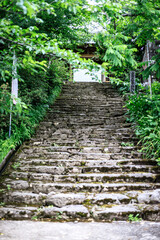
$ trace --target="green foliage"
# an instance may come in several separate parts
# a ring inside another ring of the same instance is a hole
[[[98,42],[97,47],[97,49],[99,53],[103,60],[103,61],[111,63],[109,64],[116,67],[121,67],[125,65],[127,66],[134,67],[136,66],[136,62],[133,57],[134,52],[137,51],[136,49],[131,47],[127,42],[129,38],[126,36],[122,35],[122,34],[117,32],[117,30],[109,29],[108,27],[108,31],[103,33],[98,33],[95,37],[95,41]]]
[[[133,143],[127,142],[123,142],[122,141],[121,146],[126,147],[133,147],[135,145]]]
[[[10,95],[8,88],[8,84],[4,84],[0,86],[0,127],[1,125],[0,131],[0,135],[3,140],[5,137],[5,132],[7,131],[7,127],[8,127],[7,123],[9,123],[9,114],[11,110],[10,109],[11,100],[10,102],[11,97],[11,93]]]
[[[110,0],[105,1],[97,0],[95,6],[89,6],[87,0],[58,0],[54,1],[48,0],[16,0],[12,1],[6,0],[0,2],[0,127],[0,150],[2,159],[9,150],[26,139],[29,139],[33,133],[35,127],[44,115],[48,106],[52,102],[59,92],[64,80],[68,79],[68,63],[77,68],[87,68],[91,71],[94,69],[103,71],[104,69],[91,60],[81,59],[79,53],[75,53],[70,49],[76,49],[78,45],[83,45],[84,42],[94,39],[97,47],[97,52],[103,62],[103,66],[114,85],[118,86],[121,92],[125,92],[129,90],[129,70],[139,70],[136,63],[142,59],[142,52],[140,48],[144,46],[147,40],[153,41],[160,38],[160,32],[159,28],[160,18],[160,5],[159,0],[142,1],[136,0],[131,1],[127,0],[112,1]],[[153,157],[158,156],[159,126],[159,102],[158,98],[159,90],[159,85],[155,83],[152,90],[154,95],[152,99],[142,96],[133,96],[129,101],[128,106],[131,120],[138,122],[137,134],[142,135],[141,141],[146,152]],[[17,72],[16,76],[19,81],[19,97],[17,100],[17,104],[10,108],[11,102],[10,90],[13,71],[12,67],[13,63],[13,54],[15,50],[17,58]],[[159,50],[157,55],[153,57],[154,62],[144,71],[144,78],[151,74],[156,74],[157,78],[160,78]],[[89,31],[89,26],[93,19],[103,29],[93,36]],[[9,116],[12,112],[12,137],[8,139],[8,134]],[[140,81],[137,75],[137,88]]]
[[[20,164],[20,162],[15,162],[12,166],[13,169],[15,169],[19,168]]]
[[[150,66],[147,67],[142,73],[144,79],[148,79],[149,75],[156,75],[154,76],[158,79],[160,79],[160,50],[158,50],[158,53],[154,56],[152,57],[152,61],[150,61]],[[148,63],[147,64],[148,66]]]
[[[127,106],[128,110],[129,117],[128,120],[132,122],[137,122],[136,133],[138,137],[139,135],[140,141],[138,142],[142,144],[142,151],[146,153],[146,156],[155,159],[159,158],[160,154],[160,95],[154,95],[151,99],[149,95],[145,95],[139,94],[141,95],[136,95],[130,96],[126,106]]]
[[[23,84],[19,84],[20,95],[22,99],[25,103],[30,104],[35,106],[41,104],[48,104],[48,95],[52,94],[53,89],[57,86],[61,86],[65,80],[67,80],[69,77],[68,67],[66,65],[64,61],[60,61],[57,59],[53,58],[50,62],[49,66],[44,70],[46,71],[41,71],[34,68],[34,71],[31,71],[31,69],[25,66],[26,67],[19,70],[19,74],[23,80]]]
[[[20,144],[25,140],[30,139],[30,138],[34,132],[37,125],[38,125],[39,121],[41,121],[45,114],[48,108],[49,104],[52,104],[57,96],[58,96],[61,90],[61,85],[56,83],[56,84],[52,90],[50,88],[50,91],[47,96],[48,96],[46,101],[47,102],[43,103],[43,96],[42,96],[40,101],[35,103],[35,99],[32,95],[29,99],[29,95],[28,98],[28,102],[30,103],[32,100],[34,104],[30,104],[26,108],[26,104],[25,104],[18,99],[20,101],[15,105],[17,106],[13,106],[12,113],[12,134],[10,138],[8,137],[9,121],[9,115],[10,111],[6,109],[6,115],[4,115],[7,121],[3,122],[1,130],[0,141],[0,161],[4,160],[3,159],[10,150],[15,148],[16,146]],[[9,101],[8,106],[10,110],[10,108],[9,103],[10,105],[10,99],[8,99]],[[59,80],[57,77],[57,81]],[[26,97],[24,94],[24,98]],[[36,95],[36,99],[37,101],[37,97]],[[29,87],[28,90],[29,92]]]
[[[160,165],[160,158],[159,158],[157,159],[156,160],[159,167]]]
[[[154,81],[156,82],[152,83],[152,93],[156,95],[159,95],[160,97],[160,82]]]
[[[132,214],[131,213],[128,217],[128,219],[130,222],[134,222],[132,221],[137,222],[138,222],[142,220],[143,219],[139,217],[139,214],[136,214],[135,216]]]
[[[11,189],[11,185],[8,184],[7,186],[7,190],[10,191]]]
[[[31,219],[36,221],[37,219],[38,221],[38,215],[37,217],[36,215],[31,218]]]
[[[97,51],[102,60],[110,64],[109,68],[106,68],[107,72],[111,73],[113,78],[113,72],[120,70],[118,69],[129,70],[137,70],[137,62],[142,61],[143,55],[143,49],[147,41],[153,42],[160,39],[160,31],[159,27],[160,23],[160,2],[157,0],[144,1],[134,0],[130,2],[129,0],[119,0],[118,2],[113,0],[103,1],[97,0],[97,5],[93,7],[94,13],[93,11],[94,20],[99,22],[100,27],[101,26],[102,30],[98,32],[94,38],[96,42],[97,47]],[[160,58],[159,53],[153,57],[150,67],[145,70],[143,74],[147,79],[150,74],[156,74],[158,80],[160,77]]]

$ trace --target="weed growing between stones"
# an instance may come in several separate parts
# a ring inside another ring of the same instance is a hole
[[[131,222],[137,222],[142,221],[142,218],[139,217],[139,214],[136,214],[135,216],[132,214],[131,213],[128,217],[128,220]]]
[[[13,169],[18,169],[16,168],[20,167],[20,163],[19,162],[15,162],[12,166]]]
[[[34,216],[30,219],[34,220],[38,220],[38,217],[36,216]]]
[[[2,207],[6,204],[4,202],[0,202],[0,207]]]
[[[122,141],[121,146],[126,147],[133,147],[135,145],[133,143],[129,142],[123,142]]]
[[[11,184],[10,186],[8,183],[7,188],[8,191],[11,190]]]

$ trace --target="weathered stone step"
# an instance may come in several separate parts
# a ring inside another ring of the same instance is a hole
[[[56,182],[81,182],[100,182],[104,183],[109,182],[137,182],[135,181],[142,182],[159,182],[160,180],[159,174],[135,172],[137,173],[107,173],[109,174],[100,173],[76,174],[78,175],[73,174],[65,175],[54,175],[52,179]]]
[[[54,117],[54,119],[58,119],[62,122],[64,119],[68,119],[77,120],[80,118],[82,119],[83,116],[84,120],[86,119],[91,119],[98,120],[98,115],[101,120],[105,119],[106,121],[110,119],[113,120],[115,124],[118,123],[123,120],[126,120],[126,115],[125,117],[124,113],[117,113],[118,109],[110,113],[109,111],[104,112],[102,111],[96,111],[94,110],[90,112],[88,111],[80,111],[80,108],[78,111],[68,110],[69,111],[60,110],[56,110],[51,112],[47,114],[48,119]]]
[[[48,134],[42,133],[38,135],[37,134],[36,138],[32,138],[30,142],[28,143],[33,143],[33,145],[38,145],[37,142],[42,142],[40,143],[49,142],[51,146],[69,146],[73,147],[73,142],[75,146],[80,147],[88,146],[89,147],[96,147],[101,144],[102,147],[105,147],[106,145],[110,145],[110,147],[114,146],[115,145],[119,146],[119,147],[126,144],[126,146],[131,139],[132,141],[132,142],[136,144],[137,138],[135,137],[130,138],[130,139],[126,136],[115,136],[114,134],[110,137],[106,138],[108,137],[100,135],[98,137],[94,136],[95,137],[84,138],[86,137],[82,135],[80,136],[71,137],[73,136],[67,138],[64,134],[60,140],[60,136],[56,135],[52,136],[53,135],[48,136]]]
[[[91,103],[92,105],[92,101],[96,101],[97,100],[97,104],[98,100],[101,100],[101,104],[104,105],[106,100],[106,103],[112,103],[112,99],[114,101],[121,102],[119,103],[123,102],[122,98],[120,97],[119,96],[117,93],[113,92],[107,92],[109,93],[105,96],[100,95],[96,96],[92,95],[88,93],[86,95],[83,95],[86,97],[79,97],[78,99],[77,95],[78,97],[77,93],[72,94],[68,94],[62,93],[60,97],[57,100],[58,102],[64,99],[70,100],[71,99],[76,99],[80,101],[78,102],[84,101],[90,99],[91,99],[90,105]],[[88,97],[87,95],[88,94]]]
[[[62,109],[62,107],[56,107],[51,111],[47,113],[50,114],[55,114],[60,113],[60,117],[62,112],[63,115],[63,113],[67,114],[70,113],[72,117],[73,116],[78,117],[78,116],[82,116],[82,114],[86,113],[86,118],[88,114],[88,116],[91,116],[96,117],[96,115],[95,113],[99,114],[101,116],[109,116],[109,112],[110,113],[112,118],[112,114],[116,114],[117,111],[119,111],[119,113],[117,113],[117,116],[121,116],[124,115],[125,111],[120,108],[110,109],[106,108],[108,109],[97,107],[97,108],[89,106],[88,107],[84,109],[84,107],[80,106],[79,107],[77,106],[73,107],[75,106],[65,107],[65,105]]]
[[[98,206],[94,208],[88,210],[86,206],[80,205],[68,205],[60,208],[51,206],[38,208],[32,207],[17,207],[11,206],[3,208],[0,213],[0,217],[4,219],[22,219],[20,220],[29,219],[49,219],[53,221],[60,221],[77,220],[81,220],[93,219],[97,221],[102,221],[123,220],[127,221],[130,214],[136,215],[137,214],[145,220],[149,220],[160,221],[160,217],[159,210],[160,205],[152,205],[131,204],[127,205],[115,205],[111,207],[106,206],[102,207]]]
[[[134,214],[132,215],[135,216],[138,214],[139,218],[142,218],[143,220],[154,221],[160,221],[160,211],[159,213],[160,204],[156,205],[137,204],[130,204],[128,205],[115,205],[111,207],[108,208],[104,206],[105,207],[100,207],[98,206],[92,209],[93,214],[95,219],[98,221],[110,221],[114,220],[119,221],[125,220],[126,222],[128,219],[130,214]]]
[[[87,145],[89,147],[95,147],[99,145],[101,142],[101,146],[106,146],[106,143],[112,145],[121,145],[122,141],[115,139],[109,139],[105,140],[104,138],[104,142],[98,141],[97,139],[92,141],[88,139],[84,140],[76,140],[76,138],[71,140],[65,140],[61,141],[58,139],[54,141],[50,138],[44,136],[44,138],[43,139],[41,135],[41,137],[32,139],[27,143],[27,142],[24,144],[28,145],[33,144],[35,146],[40,146],[40,145],[45,147],[46,146],[73,146],[71,147],[78,146],[83,146]],[[128,139],[125,138],[125,142],[124,140],[123,142],[128,144]],[[137,139],[135,138],[131,140],[136,143]]]
[[[34,193],[41,193],[48,194],[51,192],[59,193],[74,192],[87,192],[92,193],[90,192],[97,193],[104,193],[121,191],[150,190],[160,188],[160,183],[143,183],[145,182],[137,183],[124,183],[126,182],[120,183],[61,183],[59,182],[55,183],[51,182],[35,181],[30,182],[23,180],[19,180],[7,179],[1,184],[2,186],[2,191],[8,189],[8,185],[12,190],[29,190],[33,192]]]
[[[123,182],[128,182],[132,183],[137,181],[138,182],[160,182],[160,175],[152,173],[140,172],[133,172],[127,173],[129,172],[113,173],[76,173],[78,172],[72,173],[72,171],[69,175],[65,175],[64,169],[63,167],[55,168],[54,169],[49,167],[44,167],[47,171],[44,173],[42,168],[39,167],[39,169],[35,167],[36,171],[38,172],[31,172],[33,171],[27,172],[21,172],[15,171],[10,174],[10,177],[14,179],[34,180],[51,182],[52,181],[56,182],[77,183],[92,183],[96,182],[105,183],[109,183],[116,182],[114,183]]]
[[[65,106],[61,107],[56,106],[47,114],[54,113],[59,113],[64,112],[69,113],[67,112],[71,113],[71,117],[72,115],[76,117],[77,114],[77,117],[80,116],[85,113],[89,115],[89,116],[93,116],[97,117],[96,116],[95,112],[96,113],[100,114],[101,117],[104,113],[104,116],[108,116],[108,113],[112,114],[111,115],[119,111],[120,114],[121,112],[121,115],[125,114],[126,110],[127,109],[123,109],[122,111],[122,107],[117,108],[119,107],[112,109],[114,108],[99,107],[101,106],[94,107],[87,105],[89,106],[83,105],[85,106],[79,105],[80,106],[74,105],[69,106]]]
[[[28,154],[41,152],[48,153],[48,152],[53,153],[65,152],[77,154],[80,153],[117,153],[129,152],[129,153],[133,151],[137,151],[138,147],[126,146],[127,147],[114,146],[96,147],[88,147],[82,146],[78,147],[62,146],[56,146],[42,147],[32,146],[32,148],[30,147],[23,147],[21,150],[24,152],[22,153]],[[65,139],[65,136],[64,137]]]
[[[117,123],[117,122],[114,124],[109,124],[105,125],[101,128],[94,128],[94,126],[91,128],[88,127],[87,129],[86,126],[83,130],[83,128],[77,129],[77,131],[75,132],[82,133],[81,134],[85,132],[86,135],[91,133],[95,133],[100,134],[98,133],[103,133],[107,130],[114,129],[127,128],[131,128],[132,126],[132,124],[130,123]],[[39,127],[38,131],[45,130],[49,130],[49,128],[54,132],[65,134],[73,134],[73,129],[65,128],[61,128],[57,130],[54,125],[54,121],[52,122],[49,121],[49,119],[47,120],[46,118],[46,121],[41,122]],[[59,116],[58,119],[60,118]]]
[[[75,204],[83,204],[89,207],[94,204],[99,205],[101,205],[100,206],[105,204],[109,205],[114,203],[115,204],[129,204],[129,203],[158,204],[160,200],[160,190],[155,190],[151,191],[135,191],[131,192],[113,193],[100,193],[96,194],[90,193],[65,193],[56,194],[52,192],[47,195],[45,200],[45,204],[50,205],[52,205],[58,207],[62,207],[66,205]]]
[[[0,219],[9,219],[20,220],[31,219],[37,212],[37,208],[35,207],[15,207],[15,205],[10,205],[12,206],[8,206],[6,207],[0,208]]]
[[[51,111],[57,107],[63,107],[78,106],[82,106],[86,107],[90,106],[97,107],[102,107],[106,109],[108,108],[110,109],[114,109],[121,108],[122,111],[122,107],[124,104],[124,102],[118,98],[116,101],[116,104],[114,104],[114,100],[115,101],[113,98],[109,97],[107,101],[106,97],[101,98],[103,97],[96,99],[98,98],[92,98],[90,97],[81,99],[74,97],[67,97],[69,98],[62,97],[64,98],[60,97],[62,98],[56,100],[55,104],[52,107],[51,105],[50,111]],[[65,98],[65,102],[64,100]]]
[[[104,163],[103,166],[96,165],[88,167],[84,162],[85,166],[69,166],[65,167],[64,165],[54,166],[49,166],[44,164],[36,166],[34,166],[26,164],[25,166],[21,166],[17,168],[18,172],[28,172],[43,173],[58,174],[62,175],[74,173],[103,173],[129,172],[141,172],[158,173],[158,170],[160,173],[158,166],[145,165],[141,166],[137,165],[123,165],[125,166],[117,165],[108,165]],[[13,174],[15,174],[14,171]]]
[[[60,103],[61,106],[63,102],[65,105],[66,103],[75,104],[75,102],[80,104],[85,102],[91,105],[98,105],[107,106],[111,104],[112,104],[113,107],[117,107],[116,106],[115,104],[114,106],[112,101],[116,100],[118,104],[120,103],[124,103],[123,99],[115,92],[110,92],[109,94],[105,95],[99,95],[98,97],[94,95],[86,94],[87,95],[80,94],[82,95],[77,95],[77,93],[73,94],[66,94],[64,93],[59,96],[56,100],[55,104]],[[64,100],[65,98],[65,102]]]
[[[51,192],[48,194],[43,194],[41,193],[39,194],[26,191],[21,192],[17,191],[14,191],[3,195],[3,197],[1,201],[4,203],[4,206],[9,205],[7,204],[12,205],[15,201],[18,206],[24,206],[24,204],[28,204],[36,206],[47,206],[52,205],[58,207],[62,207],[68,205],[82,204],[87,206],[89,207],[94,205],[92,204],[95,204],[101,206],[107,204],[107,205],[116,204],[131,204],[135,203],[146,204],[158,204],[160,200],[160,190],[156,190],[150,191],[152,190],[148,191],[132,191],[128,192],[106,193],[96,193],[98,194],[92,193],[59,193]]]
[[[64,128],[64,127],[67,128],[67,125],[63,126],[64,122],[62,121],[65,119],[69,119],[70,113],[62,113],[61,111],[61,114],[59,114],[53,113],[48,116],[48,119],[54,119],[53,124],[53,125],[57,127],[57,124],[54,123],[61,123],[61,127]],[[116,116],[112,117],[106,116],[105,123],[103,125],[104,128],[109,125],[114,124],[121,124],[119,123],[124,124],[126,121],[126,116],[122,115],[120,116]],[[91,125],[84,126],[86,129],[86,127],[89,128],[93,127],[94,130],[95,126],[94,123],[92,127]],[[81,115],[81,113],[76,115],[77,117]],[[97,128],[102,126],[100,125],[101,126],[96,126]],[[99,115],[99,113],[96,114]],[[89,114],[88,117],[90,117]],[[65,115],[67,114],[67,116]],[[81,127],[83,128],[83,126]],[[104,117],[104,114],[103,115]],[[74,119],[74,116],[73,117]],[[57,118],[59,119],[56,119]]]
[[[90,111],[95,111],[97,113],[97,115],[94,115],[94,114],[90,114],[89,110],[86,109],[86,116],[84,118],[82,118],[82,113],[85,113],[85,111],[80,111],[79,109],[74,111],[73,109],[64,110],[62,109],[62,112],[60,114],[57,114],[57,112],[56,111],[60,111],[60,110],[56,110],[55,112],[50,113],[49,117],[52,117],[53,116],[55,117],[55,119],[58,118],[58,115],[59,115],[59,119],[60,119],[60,121],[63,121],[63,120],[65,118],[65,119],[71,119],[72,115],[71,115],[71,111],[73,115],[73,118],[72,118],[73,122],[74,120],[78,120],[79,119],[79,120],[84,120],[84,121],[89,120],[89,119],[93,121],[94,120],[94,121],[98,121],[99,120],[99,118],[102,120],[104,119],[104,120],[107,120],[111,118],[113,118],[113,120],[116,120],[117,121],[117,118],[118,118],[118,121],[121,120],[125,119],[126,117],[124,114],[125,113],[125,111],[120,111],[118,108],[117,110],[110,112],[109,111],[104,112],[99,109],[99,111],[96,110],[95,109],[92,109],[92,110],[90,109]],[[100,117],[98,117],[100,115]]]
[[[90,102],[88,102],[88,105],[86,102],[82,103],[75,103],[77,102],[72,103],[72,101],[70,104],[64,103],[66,104],[61,105],[57,102],[54,106],[50,112],[61,111],[72,111],[73,114],[75,111],[80,112],[78,111],[89,112],[87,113],[92,112],[93,115],[93,111],[104,113],[104,114],[110,112],[108,113],[112,113],[111,114],[117,111],[120,111],[120,113],[125,113],[125,108],[122,109],[123,105],[122,103],[121,106],[112,107],[114,106],[109,106],[94,104],[92,106]],[[118,104],[120,105],[120,103]]]
[[[130,138],[133,134],[133,130],[131,129],[126,128],[122,130],[117,129],[113,128],[109,128],[105,129],[104,127],[104,129],[100,131],[95,131],[97,130],[90,132],[89,133],[88,137],[86,137],[86,136],[83,131],[75,133],[72,132],[67,134],[68,133],[62,133],[62,138],[63,140],[64,136],[69,138],[73,138],[76,134],[77,137],[93,138],[94,137],[98,138],[98,136],[101,140],[101,136],[106,137],[106,138],[109,137],[111,138],[110,134],[114,134],[114,136],[119,136],[119,135],[123,137],[123,134],[128,134],[128,135]],[[55,136],[60,137],[60,135],[59,131],[54,131],[56,132],[53,132],[52,136]]]
[[[116,144],[121,145],[122,143],[124,144],[126,143],[127,145],[129,141],[131,141],[136,144],[137,143],[137,139],[136,137],[132,137],[130,140],[128,137],[118,137],[118,138],[113,136],[109,138],[99,138],[85,139],[85,137],[82,139],[75,136],[75,138],[67,139],[52,139],[52,137],[44,134],[42,135],[36,136],[36,138],[32,138],[28,143],[30,146],[30,144],[37,145],[43,145],[43,143],[45,147],[47,145],[52,146],[88,146],[92,147],[95,146],[95,147],[101,144],[101,146],[106,146],[106,144]]]
[[[73,135],[75,134],[61,134],[61,136],[60,136],[59,132],[58,135],[56,132],[52,134],[53,133],[47,134],[46,135],[50,138],[48,139],[57,140],[61,137],[63,141],[65,139],[71,140],[75,140],[73,139],[79,140],[77,139],[81,140],[86,139],[90,140],[94,140],[94,139],[102,141],[104,139],[109,139],[117,138],[121,139],[121,141],[122,143],[124,138],[128,138],[128,141],[134,136],[133,133],[131,135],[131,133],[126,131],[122,132],[116,132],[112,130],[114,129],[109,129],[111,130],[104,130],[105,132],[105,134],[102,132],[98,134],[99,133],[90,133],[87,138],[83,133],[84,132]],[[44,136],[46,132],[47,131],[41,131],[35,136],[38,138],[43,136],[44,133]],[[134,139],[136,137],[133,137],[133,138]]]
[[[12,160],[11,168],[3,174],[2,183],[2,188],[0,192],[1,200],[0,217],[10,219],[43,219],[57,221],[79,220],[83,221],[88,220],[104,221],[117,220],[127,220],[130,214],[138,214],[146,220],[160,220],[158,213],[160,200],[160,171],[153,161],[144,159],[142,154],[137,146],[137,139],[134,134],[134,129],[130,123],[126,123],[126,118],[123,99],[118,94],[109,84],[89,83],[83,83],[69,84],[67,83],[62,90],[62,94],[51,108],[45,118],[41,123],[39,128],[35,136],[23,146]]]
[[[48,159],[49,160],[43,159],[34,159],[28,160],[29,159],[25,160],[17,161],[18,166],[38,166],[36,165],[43,166],[41,165],[48,166],[67,167],[81,166],[94,167],[98,166],[101,167],[109,166],[107,167],[117,166],[124,167],[125,165],[130,166],[136,167],[138,164],[139,166],[138,167],[143,167],[148,169],[153,168],[153,167],[159,171],[159,167],[157,165],[156,161],[152,160],[142,159],[128,159],[110,160],[93,160],[95,159],[87,160],[80,160],[72,159],[64,160],[58,159],[60,160]]]
[[[60,152],[46,152],[42,151],[42,152],[26,154],[25,153],[21,153],[18,158],[19,159],[31,159],[36,158],[51,159],[61,159],[61,160],[65,159],[74,158],[80,160],[88,160],[92,159],[97,160],[107,160],[111,159],[112,160],[116,160],[124,158],[132,159],[133,158],[139,158],[143,156],[143,154],[138,152],[132,152],[126,153],[128,152],[120,153],[105,153],[107,154],[101,153],[81,153],[81,152],[77,154],[76,153]]]

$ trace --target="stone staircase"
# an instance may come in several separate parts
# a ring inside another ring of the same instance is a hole
[[[131,124],[126,122],[124,103],[122,99],[109,83],[67,83],[63,88],[62,93],[53,106],[51,106],[45,119],[40,125],[35,135],[29,142],[25,142],[16,154],[12,162],[1,178],[1,201],[0,215],[1,219],[39,219],[51,221],[99,221],[128,220],[128,217],[132,214],[143,219],[153,221],[160,221],[160,176],[158,167],[154,161],[146,160],[139,148],[136,144],[137,140],[134,134]]]

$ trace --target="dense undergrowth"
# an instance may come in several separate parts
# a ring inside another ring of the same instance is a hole
[[[152,96],[150,96],[149,89],[145,88],[140,84],[137,84],[136,88],[136,92],[133,94],[128,94],[129,90],[129,79],[125,81],[118,79],[112,79],[111,81],[113,85],[115,85],[124,96],[126,100],[126,107],[128,108],[127,117],[127,121],[132,122],[135,128],[135,132],[139,139],[139,143],[137,143],[141,145],[141,151],[145,153],[146,157],[157,161],[158,165],[160,165],[160,82],[157,81],[152,84]],[[138,83],[138,78],[136,82]]]
[[[160,164],[160,83],[156,82],[152,85],[153,96],[151,98],[148,93],[144,94],[144,93],[132,95],[129,98],[126,105],[128,109],[128,111],[129,121],[137,123],[136,128],[136,135],[139,137],[140,141],[138,142],[142,144],[142,148],[141,150],[147,154],[145,155],[149,158],[154,159]]]
[[[0,163],[9,151],[19,145],[25,140],[30,139],[39,123],[45,116],[47,110],[49,105],[53,104],[57,96],[59,95],[63,81],[68,78],[68,68],[63,61],[58,61],[57,59],[53,59],[53,60],[49,67],[44,71],[40,70],[36,70],[32,71],[28,68],[19,70],[19,74],[23,80],[19,83],[19,97],[16,105],[12,104],[12,109],[11,111],[12,98],[11,100],[10,88],[8,83],[3,83],[0,87],[0,145]],[[9,123],[10,113],[12,113],[12,133],[10,138],[9,136]]]

